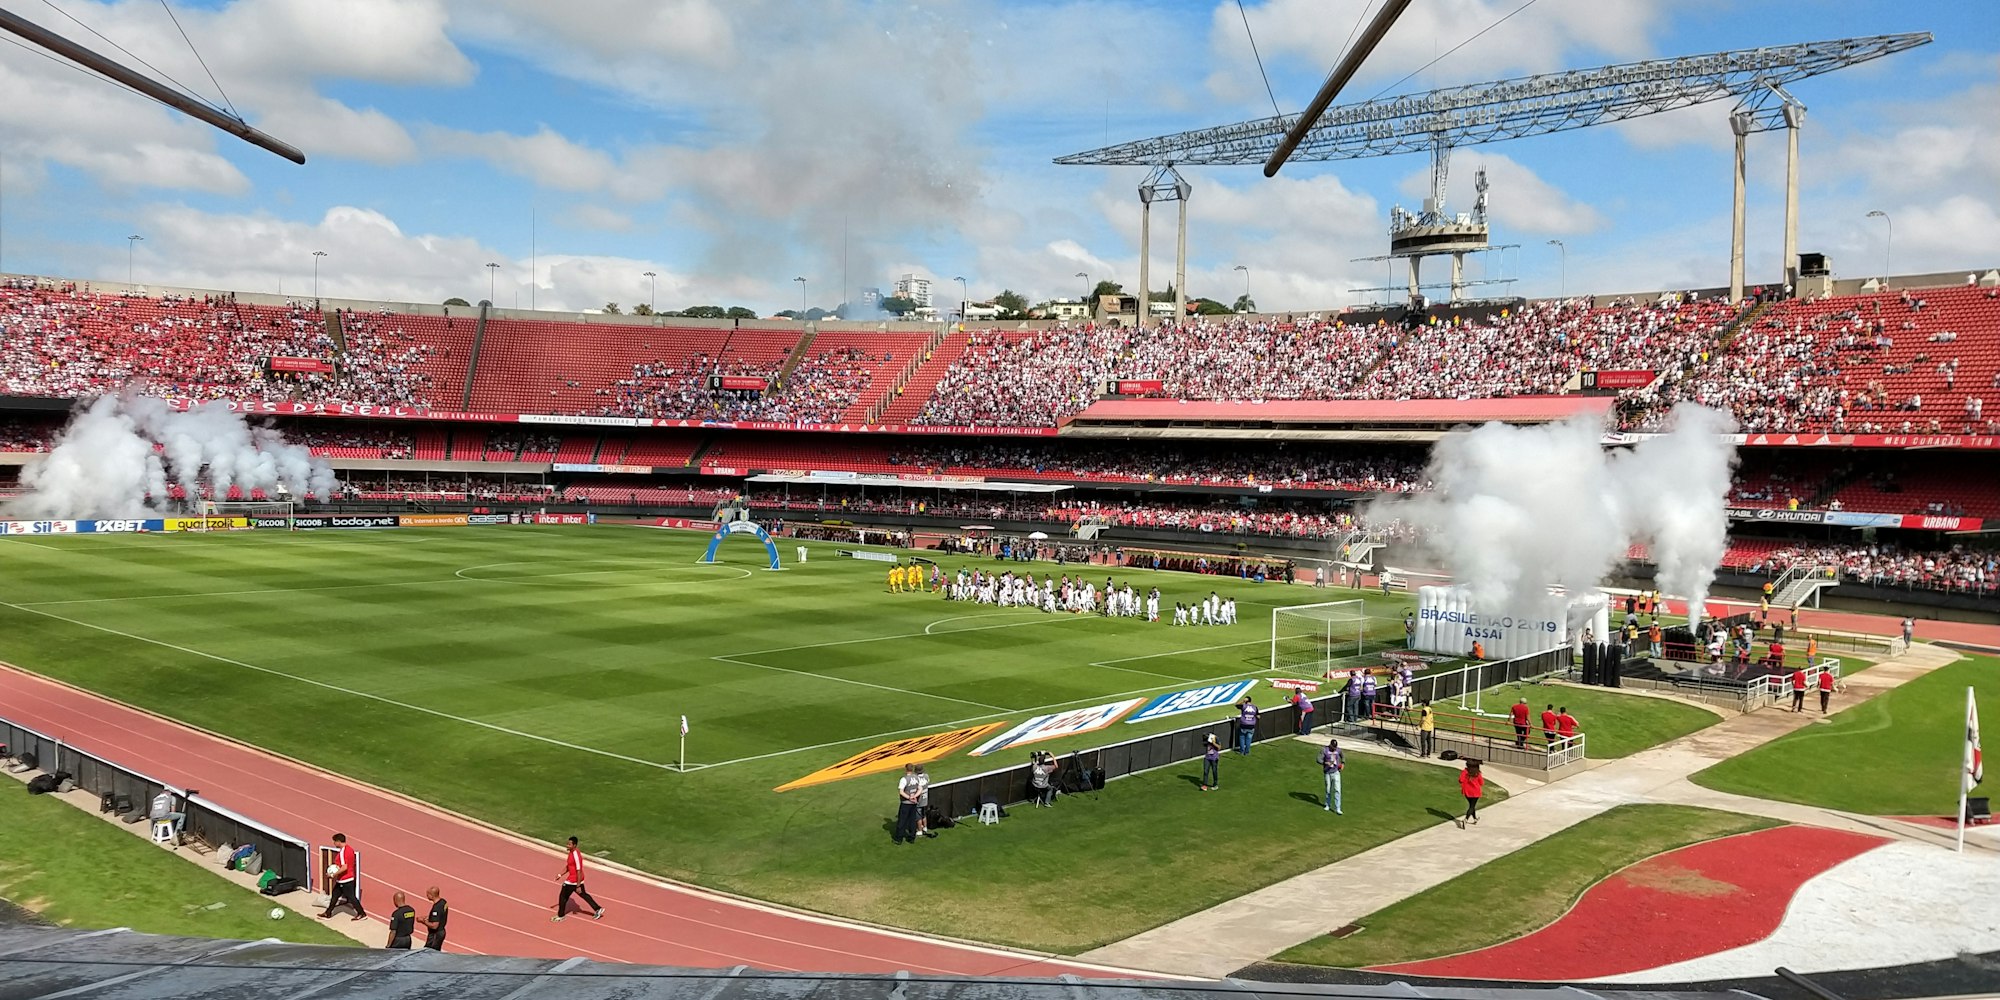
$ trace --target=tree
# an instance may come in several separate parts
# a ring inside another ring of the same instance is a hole
[[[1208,316],[1219,315],[1226,315],[1232,312],[1228,307],[1212,299],[1204,298],[1198,298],[1189,303],[1196,315]]]
[[[914,311],[919,307],[914,300],[905,297],[895,296],[888,296],[880,300],[880,308],[885,312],[899,317]]]
[[[1174,286],[1170,283],[1164,291],[1160,292],[1154,292],[1149,295],[1149,300],[1154,302],[1165,301],[1173,301],[1175,294]]]
[[[642,303],[634,306],[632,314],[636,316],[651,316],[655,315],[655,311],[651,305]]]
[[[1096,285],[1092,295],[1093,302],[1099,297],[1107,295],[1121,295],[1125,293],[1122,284],[1108,280],[1100,280]]]
[[[691,318],[714,319],[721,319],[726,317],[726,312],[722,307],[715,305],[693,305],[681,311],[683,315]]]
[[[738,306],[732,306],[727,309],[724,317],[732,320],[741,319],[753,319],[757,318],[756,312],[746,307]]]
[[[462,307],[469,307],[470,303],[462,297],[452,297],[445,300],[442,304],[447,307],[455,306]]]
[[[1255,313],[1257,310],[1257,306],[1247,293],[1239,296],[1235,301],[1233,311],[1240,313]]]
[[[808,322],[816,322],[826,318],[833,317],[833,313],[820,307],[812,307],[805,312],[804,317]]]
[[[773,315],[773,318],[791,320],[796,320],[801,318],[799,311],[787,309],[778,312]]]
[[[602,308],[604,313],[616,315],[623,313],[618,302],[606,302]]]
[[[1024,296],[1011,290],[1004,290],[994,297],[993,304],[998,309],[998,319],[1020,319],[1025,317],[1031,305]]]

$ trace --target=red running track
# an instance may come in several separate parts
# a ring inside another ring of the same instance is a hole
[[[0,698],[6,718],[173,785],[201,789],[203,797],[311,843],[327,844],[333,832],[345,832],[362,855],[363,897],[375,926],[383,925],[393,891],[402,890],[420,907],[426,887],[436,883],[453,905],[447,950],[489,954],[719,968],[743,965],[763,970],[882,974],[902,970],[929,975],[1139,978],[1137,973],[864,927],[736,899],[593,863],[587,884],[607,912],[602,922],[575,915],[557,924],[551,920],[562,863],[561,851],[355,781],[157,716],[9,666],[0,665]]]
[[[1582,981],[1639,972],[1752,944],[1775,933],[1795,893],[1810,879],[1888,840],[1818,827],[1786,826],[1686,846],[1636,863],[1591,887],[1566,914],[1540,930],[1495,946],[1443,958],[1379,967],[1372,971],[1412,975],[1536,981]]]

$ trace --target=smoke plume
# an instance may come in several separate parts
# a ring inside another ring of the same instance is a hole
[[[1456,581],[1471,588],[1476,600],[1488,608],[1555,584],[1577,594],[1596,588],[1635,543],[1646,543],[1658,568],[1657,583],[1662,592],[1688,597],[1691,608],[1702,608],[1726,546],[1726,500],[1736,453],[1724,435],[1735,428],[1728,414],[1683,402],[1670,414],[1670,431],[1626,450],[1604,448],[1600,422],[1586,417],[1531,428],[1495,423],[1449,434],[1434,446],[1427,473],[1435,489],[1404,502],[1373,506],[1366,515],[1377,523],[1396,518],[1419,529],[1422,544],[1439,557]]]
[[[139,518],[167,511],[169,483],[179,484],[189,497],[202,495],[204,484],[212,498],[226,498],[231,487],[240,487],[245,497],[259,488],[272,496],[281,487],[295,498],[327,496],[338,486],[330,466],[303,446],[286,443],[276,429],[252,426],[220,401],[179,412],[158,398],[128,394],[101,397],[79,410],[57,436],[51,452],[30,461],[22,471],[23,494],[5,506],[14,517],[76,519]]]

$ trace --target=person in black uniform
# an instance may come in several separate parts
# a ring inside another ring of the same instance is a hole
[[[385,948],[407,950],[412,947],[412,936],[416,920],[415,910],[407,904],[404,893],[399,891],[394,894],[393,899],[394,906],[389,921],[389,937]]]
[[[446,925],[449,914],[448,902],[443,898],[437,886],[430,886],[425,896],[431,903],[428,918],[418,918],[426,929],[426,934],[423,946],[425,949],[442,951],[446,936]]]

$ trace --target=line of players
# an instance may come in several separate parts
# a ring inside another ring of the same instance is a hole
[[[890,570],[889,589],[893,592],[920,592],[927,588],[947,599],[1008,607],[1024,607],[1048,612],[1095,613],[1105,617],[1142,617],[1149,622],[1161,621],[1161,593],[1156,586],[1142,596],[1129,582],[1120,587],[1108,576],[1102,589],[1078,575],[1074,580],[1066,573],[1060,579],[1047,575],[1038,583],[1031,573],[1017,574],[1010,570],[995,575],[976,568],[963,568],[947,579],[939,567],[931,565],[927,582],[923,566],[913,563]],[[1175,602],[1171,624],[1181,626],[1236,624],[1238,619],[1235,598],[1223,598],[1213,591],[1205,599],[1191,603]]]

